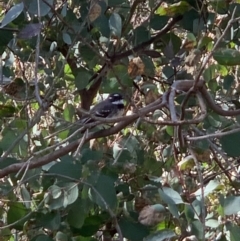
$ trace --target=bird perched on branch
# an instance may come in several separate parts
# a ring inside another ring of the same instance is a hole
[[[108,96],[108,98],[97,104],[90,110],[89,114],[96,117],[105,118],[111,118],[118,117],[122,115],[123,115],[124,109],[124,101],[122,95],[118,93],[113,93]],[[88,115],[80,119],[80,123],[83,124],[91,123],[92,122],[97,121],[93,118]]]

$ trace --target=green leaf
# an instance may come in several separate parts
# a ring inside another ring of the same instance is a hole
[[[24,8],[24,6],[23,2],[20,3],[15,5],[8,11],[7,12],[1,23],[0,28],[2,28],[11,22],[15,19],[20,15]]]
[[[72,121],[75,114],[75,109],[73,105],[71,104],[69,104],[65,106],[63,113],[64,119],[69,122],[70,122]]]
[[[208,227],[216,229],[218,227],[219,227],[220,224],[218,220],[214,219],[210,219],[206,220],[206,221],[205,225]]]
[[[215,180],[211,180],[207,185],[204,190],[204,197],[208,196],[211,193],[218,188],[219,188],[220,184],[219,182]],[[199,189],[194,193],[195,195],[201,197],[199,198],[203,197],[201,195],[202,189],[201,188]]]
[[[7,213],[7,222],[8,224],[12,224],[16,222],[18,222],[12,226],[14,228],[20,230],[22,230],[24,224],[26,220],[24,218],[27,215],[28,211],[22,203],[18,202],[11,202],[9,206],[9,209]],[[23,218],[23,219],[24,220],[19,220]]]
[[[115,79],[116,75],[121,81],[121,83],[127,86],[131,87],[133,82],[131,78],[129,77],[128,73],[127,66],[120,64],[116,65],[114,65],[112,69],[108,73],[108,78],[114,77]],[[109,82],[109,80],[105,83],[103,84],[107,85],[114,84],[116,83],[111,83],[112,82],[112,78]],[[115,82],[118,83],[117,81]],[[116,86],[111,86],[114,87]]]
[[[141,56],[142,61],[145,67],[145,75],[152,77],[156,76],[155,75],[155,67],[153,63],[152,58],[145,56]]]
[[[128,239],[132,241],[137,241],[141,240],[149,234],[149,231],[146,227],[139,223],[133,222],[132,222],[124,217],[119,220],[119,225],[123,235],[126,239]]]
[[[181,22],[184,29],[192,32],[194,31],[194,21],[195,19],[199,20],[201,16],[199,15],[198,11],[194,10],[196,9],[190,9],[192,10],[188,11],[187,12],[183,14],[183,18]]]
[[[61,179],[65,179],[64,176],[73,178],[78,179],[81,177],[82,166],[81,163],[77,162],[74,163],[74,161],[72,157],[67,155],[68,156],[61,157],[61,162],[59,162],[54,165],[50,168],[48,172],[54,174],[62,175],[62,177],[59,176],[58,178]]]
[[[55,237],[57,241],[68,241],[69,240],[67,235],[64,233],[60,231],[57,232]]]
[[[28,10],[30,14],[34,15],[38,15],[38,0],[31,0],[31,2],[30,2]],[[40,11],[40,16],[44,16],[48,14],[51,9],[46,3],[43,2],[45,1],[39,1]],[[46,1],[49,5],[53,6],[53,0],[46,0]]]
[[[184,203],[179,193],[174,190],[171,188],[167,187],[163,187],[162,189],[165,194],[169,197],[171,197],[171,201],[172,199],[175,204],[179,204]]]
[[[1,56],[2,54],[5,50],[6,46],[10,41],[12,38],[13,40],[13,35],[12,31],[4,30],[0,29],[0,36],[1,34],[0,43],[0,52]]]
[[[62,190],[59,186],[55,185],[51,185],[53,186],[49,187],[48,191],[52,198],[55,199],[59,198],[62,194]]]
[[[140,26],[135,29],[134,30],[134,46],[136,46],[148,40],[149,40],[150,36],[150,32],[149,31],[146,27],[142,26]]]
[[[71,208],[68,213],[67,218],[70,225],[75,228],[81,228],[83,226],[86,214],[88,210],[87,207],[86,202],[88,201],[85,199],[77,199],[77,200],[71,207]]]
[[[84,68],[79,68],[78,71],[78,73],[75,79],[75,84],[78,89],[78,90],[82,90],[82,89],[86,88],[89,83],[89,81],[91,78],[91,73],[87,70]]]
[[[166,6],[160,7],[156,10],[156,14],[162,15],[166,15],[171,17],[179,14],[183,15],[183,14],[191,9],[191,6],[185,1],[180,1],[180,2]]]
[[[179,214],[178,209],[175,203],[171,197],[170,197],[166,194],[165,193],[162,189],[159,189],[158,191],[161,198],[168,206],[169,210],[173,216],[176,216],[174,217],[179,218]]]
[[[240,63],[240,54],[238,50],[232,49],[220,49],[222,50],[217,50],[217,51],[213,53],[213,57],[219,64],[224,65],[230,66],[239,65]]]
[[[54,186],[49,187],[48,191],[44,196],[44,202],[47,208],[49,208],[50,211],[55,210],[56,210],[63,207],[64,205],[64,196],[61,189],[61,193],[58,192],[59,188],[58,187],[54,185]]]
[[[207,117],[208,120],[211,125],[212,126],[216,128],[220,128],[222,124],[222,122],[218,115],[215,113],[209,113]]]
[[[224,214],[226,215],[230,215],[237,214],[240,210],[240,196],[229,196],[224,199],[224,207],[223,205],[224,210]]]
[[[115,192],[114,184],[113,180],[107,176],[103,175],[100,175],[95,186],[94,185],[94,189],[91,189],[90,196],[90,197],[92,200],[94,202],[104,209],[108,209],[109,208],[113,209],[116,207],[117,203],[116,190]]]
[[[54,211],[50,212],[45,213],[47,214],[39,213],[36,217],[36,226],[39,226],[47,229],[56,230],[60,227],[61,222],[61,218],[60,213],[59,211]]]
[[[66,206],[71,204],[75,202],[77,199],[79,194],[78,185],[79,184],[72,182],[70,182],[66,183],[65,182],[61,183],[61,185],[62,187],[65,200],[65,202]]]
[[[215,11],[219,14],[226,14],[228,11],[229,6],[229,2],[225,0],[220,0],[214,1],[216,0],[212,0],[210,1],[209,2],[209,7],[210,5],[213,9]]]
[[[199,240],[202,240],[204,236],[204,231],[203,224],[198,220],[196,220],[191,223],[192,225],[192,234],[196,236]]]
[[[109,21],[109,25],[111,32],[113,35],[118,37],[119,38],[121,37],[122,27],[122,20],[119,14],[118,13],[114,13],[110,16]]]
[[[190,156],[183,157],[185,158],[179,162],[178,165],[179,169],[182,170],[188,170],[192,169],[195,165],[195,163],[194,159],[192,155],[188,155]]]
[[[94,58],[98,59],[98,57],[96,53],[97,52],[93,52],[95,51],[87,45],[83,45],[79,47],[79,50],[81,57],[82,58],[88,63],[92,61]]]
[[[113,146],[113,156],[115,160],[115,161],[125,163],[131,161],[132,158],[131,154],[128,150],[124,149],[124,151],[121,147],[120,149],[119,147],[117,144]]]
[[[239,239],[240,232],[240,228],[236,225],[235,224],[228,221],[225,226],[226,226],[226,230],[228,230],[230,234],[230,240],[233,241],[238,241]]]
[[[65,199],[64,195],[62,195],[59,197],[55,199],[51,198],[51,197],[46,195],[44,200],[45,202],[46,207],[51,211],[64,208],[68,205],[65,203]]]
[[[193,209],[191,205],[189,204],[185,204],[184,212],[187,220],[190,224],[194,219],[194,214],[195,214]]]
[[[226,152],[228,156],[235,157],[236,157],[240,156],[240,150],[239,146],[240,140],[240,133],[235,133],[233,134],[227,135],[220,138],[220,142],[222,145],[222,149]]]
[[[99,229],[101,225],[102,226],[103,221],[101,217],[96,215],[92,215],[94,216],[90,216],[85,219],[84,224],[80,230],[79,228],[79,233],[81,233],[81,235],[87,237],[85,236],[90,236],[94,235]]]
[[[0,113],[0,118],[6,117],[10,117],[14,116],[14,115],[17,110],[18,109],[14,107],[9,105],[6,105],[2,106],[1,104]],[[1,30],[0,32],[1,34]]]
[[[72,41],[70,35],[67,33],[63,33],[62,36],[63,40],[66,44],[71,45],[72,43]]]
[[[165,27],[168,21],[169,21],[169,17],[167,16],[161,16],[154,14],[152,18],[150,20],[150,25],[149,25],[152,29],[156,30],[160,30],[164,27]]]
[[[169,135],[173,137],[174,133],[174,127],[172,126],[167,126],[166,131],[168,134]]]
[[[109,38],[110,34],[110,31],[109,22],[105,15],[100,15],[93,23],[94,27],[95,27],[101,32],[102,36],[107,37],[105,38]],[[103,3],[103,1],[102,1],[98,3]]]
[[[31,196],[29,192],[25,186],[26,185],[22,185],[20,190],[21,192],[22,199],[26,208],[30,208],[31,206]]]
[[[227,90],[230,90],[233,85],[235,81],[233,76],[231,75],[226,75],[223,80],[223,88]]]
[[[169,80],[173,78],[174,74],[174,69],[173,68],[169,66],[165,66],[164,68],[163,66],[162,73],[162,77],[167,80],[169,81]]]
[[[212,38],[205,36],[203,36],[197,44],[198,44],[197,47],[199,49],[204,48],[208,48],[209,46],[210,45],[211,45],[213,40],[212,39]]]
[[[150,235],[143,240],[148,241],[162,241],[170,239],[177,236],[176,235],[172,230],[170,230],[164,229],[166,230],[161,230],[154,233]]]
[[[12,129],[8,128],[5,128],[1,134],[2,134],[2,137],[0,143],[0,148],[4,150],[5,151],[9,148],[16,139],[17,137],[18,136],[16,131]]]
[[[219,87],[218,84],[215,79],[219,74],[220,73],[224,76],[228,74],[228,70],[225,66],[217,64],[213,64],[206,68],[203,75],[206,82],[208,82],[210,89],[215,92],[218,87]],[[214,83],[214,89],[212,85],[211,87],[210,85],[210,81],[213,80],[213,83],[211,83],[213,85]]]
[[[93,161],[97,161],[101,159],[102,159],[103,155],[103,151],[102,153],[99,149],[99,151],[95,151],[91,149],[84,149],[81,154],[82,154],[81,161],[82,164],[86,164],[89,160]]]
[[[69,80],[75,80],[75,78],[72,72],[71,67],[67,64],[65,64],[64,69],[64,74],[66,79]]]

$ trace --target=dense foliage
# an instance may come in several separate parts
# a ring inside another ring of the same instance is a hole
[[[240,1],[206,0],[161,1],[157,0],[61,0],[2,0],[0,4],[0,48],[1,62],[0,122],[1,126],[0,145],[0,220],[0,240],[62,241],[127,240],[135,241],[174,240],[239,240],[240,235],[239,218],[240,205],[239,184],[240,129],[239,74]],[[76,121],[106,95],[117,92],[124,96],[126,106],[124,116],[116,119],[98,119],[93,123],[81,125]]]

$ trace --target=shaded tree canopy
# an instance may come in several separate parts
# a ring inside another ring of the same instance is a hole
[[[0,142],[0,177],[1,213],[0,240],[62,241],[127,240],[135,241],[174,240],[238,240],[240,233],[238,214],[240,210],[239,181],[240,132],[239,71],[240,60],[239,45],[240,1],[213,1],[187,0],[183,1],[103,0],[43,0],[7,1],[0,1],[0,74],[0,121],[1,125]],[[110,93],[121,93],[125,101],[125,113],[121,118],[94,118],[95,122],[82,125],[78,120]]]

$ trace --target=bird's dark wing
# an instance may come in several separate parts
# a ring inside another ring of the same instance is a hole
[[[90,110],[90,114],[95,115],[93,116],[104,118],[108,117],[111,112],[113,107],[114,107],[111,103],[107,103],[105,100],[104,102],[102,102],[97,105]]]
[[[106,103],[106,101],[105,101],[98,104],[91,109],[89,113],[94,116],[104,118],[108,117],[111,112],[111,108],[109,107],[112,107],[111,103]],[[87,115],[80,119],[81,124],[85,124],[90,123],[96,121],[88,115]]]

